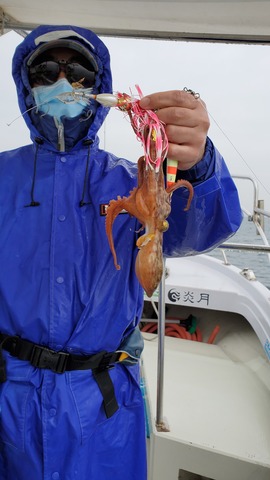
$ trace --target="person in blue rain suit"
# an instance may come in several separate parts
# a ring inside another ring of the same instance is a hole
[[[142,397],[139,385],[139,359],[143,344],[138,329],[143,303],[143,293],[135,275],[134,267],[137,251],[135,244],[139,228],[138,221],[127,214],[120,215],[114,225],[114,237],[121,271],[115,269],[105,232],[106,207],[111,199],[128,194],[136,184],[137,165],[100,149],[97,134],[109,110],[94,101],[65,104],[54,98],[60,93],[72,90],[71,83],[79,83],[85,88],[91,88],[93,93],[112,92],[109,52],[102,41],[90,30],[71,26],[40,26],[29,34],[16,49],[13,61],[13,74],[17,89],[19,105],[31,134],[32,144],[7,152],[0,155],[0,403],[0,480],[79,480],[146,479],[145,421]],[[169,157],[178,160],[178,176],[189,180],[194,185],[194,199],[188,212],[183,211],[188,193],[181,189],[174,193],[168,231],[164,234],[164,256],[177,256],[200,253],[212,248],[233,234],[242,222],[237,192],[223,159],[207,136],[209,121],[204,105],[188,92],[176,90],[152,94],[141,100],[141,107],[155,110],[165,124],[169,142]]]

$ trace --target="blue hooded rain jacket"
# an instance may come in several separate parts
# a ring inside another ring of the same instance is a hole
[[[115,269],[105,232],[105,209],[111,199],[128,194],[136,184],[137,165],[100,149],[97,133],[107,114],[107,109],[100,105],[91,104],[84,120],[63,118],[58,125],[50,115],[41,115],[35,108],[23,115],[31,133],[32,144],[0,154],[0,333],[18,336],[57,351],[63,351],[79,355],[90,355],[104,350],[112,352],[132,339],[142,313],[143,293],[134,273],[134,262],[137,254],[135,243],[139,228],[138,221],[127,214],[119,215],[114,226],[114,239],[121,271]],[[91,370],[55,373],[49,369],[33,367],[29,361],[20,360],[3,349],[8,379],[0,385],[1,426],[0,433],[0,480],[80,480],[146,480],[145,428],[143,403],[139,385],[139,366],[118,363],[109,371],[119,408],[109,419],[105,415],[102,396]],[[204,159],[182,176],[193,182],[195,194],[190,211],[184,212],[187,194],[183,188],[174,193],[168,231],[164,235],[164,256],[181,256],[209,250],[233,234],[242,222],[237,192],[223,159],[208,138]],[[67,26],[41,26],[28,35],[16,50],[13,62],[13,72],[22,113],[33,106],[34,102],[27,76],[27,59],[42,43],[52,39],[71,37],[89,49],[98,64],[95,92],[112,92],[109,53],[101,40],[89,30]],[[133,357],[140,356],[135,344]]]

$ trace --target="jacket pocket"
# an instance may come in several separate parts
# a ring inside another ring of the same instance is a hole
[[[7,381],[1,385],[0,390],[0,441],[14,447],[22,452],[25,452],[25,433],[26,411],[28,399],[33,387],[31,385],[15,381]]]
[[[142,399],[140,388],[137,378],[138,365],[128,367],[117,363],[114,368],[110,369],[110,375],[114,388],[115,395],[119,408],[111,418],[107,419],[104,408],[102,395],[96,382],[91,372],[70,372],[69,377],[70,388],[73,396],[81,428],[83,444],[95,432],[97,427],[103,423],[107,424],[111,423],[112,419],[119,416],[120,410],[137,407],[141,407]]]
[[[29,376],[31,368],[28,364],[28,362],[23,362],[7,354],[5,355],[6,359],[7,379],[4,383],[0,384],[0,442],[5,443],[14,447],[23,452],[25,451],[25,438],[26,424],[27,408],[32,402],[34,387],[33,383],[29,381]],[[33,422],[33,410],[28,415]]]

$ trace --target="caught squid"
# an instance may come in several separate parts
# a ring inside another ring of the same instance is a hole
[[[168,188],[164,188],[164,176],[162,167],[157,173],[153,168],[148,168],[144,157],[140,157],[138,164],[138,186],[131,191],[129,197],[118,198],[117,200],[111,200],[107,210],[106,223],[106,231],[116,268],[121,269],[117,262],[117,257],[114,245],[112,230],[114,221],[120,212],[124,209],[132,216],[136,217],[146,232],[137,239],[138,254],[136,260],[135,267],[136,275],[147,296],[151,297],[153,293],[156,289],[161,279],[163,271],[163,255],[162,251],[163,239],[163,233],[167,230],[169,226],[167,218],[171,210],[171,196],[174,191],[181,187],[186,187],[189,191],[189,196],[185,210],[189,208],[193,195],[193,189],[190,183],[184,180],[179,180]]]

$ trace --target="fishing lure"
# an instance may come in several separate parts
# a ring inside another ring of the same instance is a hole
[[[159,119],[154,111],[142,109],[139,104],[139,99],[143,96],[139,86],[135,85],[140,98],[138,99],[133,96],[123,93],[110,94],[106,93],[98,94],[94,94],[84,89],[77,89],[70,92],[62,93],[56,97],[64,103],[74,102],[83,100],[88,102],[93,99],[105,107],[115,107],[122,111],[127,112],[133,129],[137,137],[141,142],[144,149],[145,163],[151,168],[155,168],[157,173],[162,162],[167,155],[168,147],[168,142],[164,125]]]

